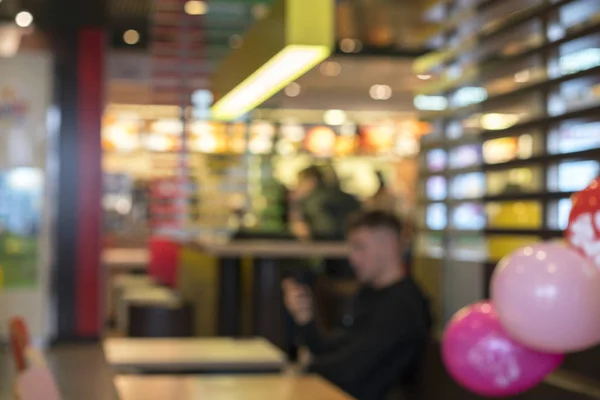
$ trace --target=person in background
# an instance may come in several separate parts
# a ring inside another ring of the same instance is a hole
[[[370,198],[365,201],[364,206],[365,210],[375,210],[384,211],[401,217],[404,222],[404,228],[407,233],[407,237],[412,237],[412,229],[413,223],[408,211],[405,203],[400,197],[396,196],[386,184],[382,171],[375,171],[379,183],[379,187],[376,193]],[[410,272],[413,262],[412,243],[406,243],[406,252],[404,256],[405,265]]]
[[[402,221],[393,214],[381,211],[365,211],[349,222],[347,234],[350,251],[350,261],[357,277],[363,286],[356,298],[353,315],[344,316],[346,328],[338,334],[325,335],[316,327],[312,293],[309,288],[292,278],[285,279],[282,285],[284,293],[284,303],[297,325],[300,338],[311,351],[313,358],[308,367],[309,372],[319,374],[360,400],[380,400],[397,384],[409,382],[414,376],[428,340],[431,321],[428,301],[419,287],[407,272],[402,258],[408,238]]]
[[[344,228],[346,220],[352,213],[360,210],[361,206],[359,201],[351,195],[342,191],[338,185],[328,185],[322,172],[317,166],[311,166],[299,172],[297,189],[292,195],[292,215],[291,220],[292,230],[297,236],[307,239],[344,240]]]
[[[379,187],[375,194],[365,202],[365,208],[369,210],[380,210],[399,215],[402,215],[403,211],[403,206],[402,202],[391,190],[386,184],[382,171],[377,171],[375,172],[379,185]]]

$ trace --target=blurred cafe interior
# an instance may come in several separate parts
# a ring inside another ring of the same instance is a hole
[[[343,237],[321,239],[298,234],[294,199],[302,171],[316,166],[327,183],[354,197],[366,208],[383,195],[392,200],[391,209],[413,228],[407,255],[407,268],[431,301],[433,349],[424,362],[424,383],[412,399],[481,399],[459,387],[444,371],[437,344],[446,323],[462,307],[489,297],[489,283],[496,263],[516,249],[543,241],[561,240],[569,220],[572,197],[600,175],[600,1],[587,0],[85,0],[0,0],[0,396],[12,394],[14,317],[22,318],[31,344],[47,357],[63,399],[182,399],[203,397],[247,399],[351,399],[334,386],[305,376],[291,386],[272,377],[295,368],[306,354],[295,342],[292,323],[285,310],[280,282],[290,275],[301,281],[310,270],[317,312],[330,330],[352,313],[352,300],[361,287],[346,261],[348,250]],[[568,356],[558,372],[519,399],[579,399],[600,397],[599,352],[594,349]],[[244,379],[266,372],[259,384]],[[242,375],[227,391],[227,378]],[[83,382],[91,383],[98,393],[89,394]]]

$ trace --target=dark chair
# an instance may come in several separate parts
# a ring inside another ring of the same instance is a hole
[[[148,304],[131,304],[129,310],[128,337],[150,338],[191,337],[194,335],[194,311],[193,306],[189,303],[181,303],[176,305]]]

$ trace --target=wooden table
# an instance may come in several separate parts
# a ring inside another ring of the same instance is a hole
[[[262,339],[203,338],[183,339],[148,339],[117,338],[104,340],[104,351],[107,363],[117,370],[158,373],[189,372],[206,372],[210,373],[221,372],[275,372],[280,371],[286,366],[286,358],[283,352],[267,341]]]
[[[222,400],[265,400],[269,399],[278,400],[353,400],[349,396],[319,377],[313,376],[256,375],[252,376],[119,376],[115,378],[115,385],[119,394],[120,400],[195,400],[199,399]]]
[[[150,255],[148,250],[144,248],[126,249],[114,248],[104,250],[102,254],[102,263],[111,269],[114,269],[122,271],[133,270],[146,270],[150,259]]]
[[[280,347],[286,347],[283,331],[284,327],[284,313],[281,296],[281,283],[283,267],[291,261],[306,260],[308,265],[310,260],[317,258],[334,259],[347,259],[348,247],[345,242],[310,242],[294,240],[235,240],[225,243],[199,239],[184,243],[187,249],[216,259],[219,265],[218,304],[213,308],[218,310],[218,329],[216,334],[222,336],[239,336],[245,333],[266,338]],[[252,286],[250,298],[245,298],[242,293],[242,269],[241,264],[243,258],[250,258],[252,265]],[[251,303],[252,332],[242,332],[242,303],[249,299]]]

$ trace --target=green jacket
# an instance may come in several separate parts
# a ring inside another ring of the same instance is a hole
[[[300,208],[303,218],[308,225],[310,229],[312,237],[316,239],[344,240],[347,217],[360,210],[361,206],[360,202],[353,196],[344,192],[338,188],[320,187],[300,202]]]

